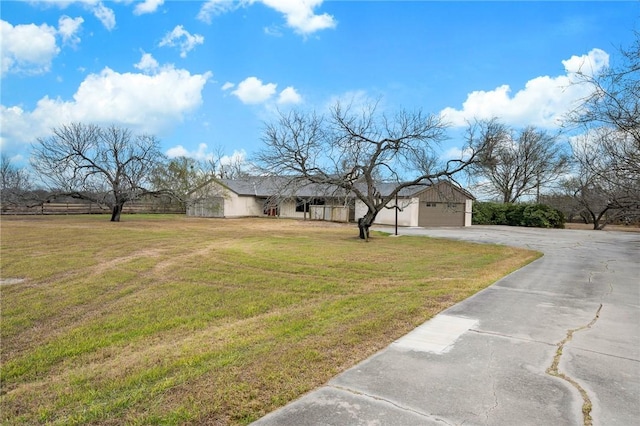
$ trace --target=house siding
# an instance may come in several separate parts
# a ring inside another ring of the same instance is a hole
[[[305,212],[296,212],[296,202],[293,200],[287,200],[281,201],[278,205],[281,217],[292,218],[297,218],[301,219],[305,218]],[[307,211],[306,217],[309,218],[309,214]]]
[[[186,208],[186,215],[193,217],[224,217],[224,198],[220,197],[211,197],[209,198],[196,200],[188,204]]]
[[[226,191],[225,200],[224,217],[236,217],[259,216],[263,215],[263,203],[254,197],[248,196],[240,196],[230,191]]]
[[[400,209],[397,216],[399,226],[417,226],[418,222],[418,198],[402,198],[398,200],[398,205]],[[380,211],[376,217],[374,223],[382,225],[396,225],[396,204],[394,199],[386,205],[391,208],[386,208]],[[364,216],[369,208],[361,201],[357,199],[356,204],[356,218],[360,218]]]
[[[469,198],[462,192],[448,184],[440,183],[426,189],[419,194],[420,201],[425,202],[438,202],[461,203],[465,203]]]

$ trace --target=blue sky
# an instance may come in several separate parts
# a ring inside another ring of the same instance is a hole
[[[402,108],[444,115],[451,124],[451,139],[441,148],[444,156],[462,146],[460,135],[466,119],[498,117],[514,127],[532,125],[555,131],[563,114],[585,95],[584,88],[571,84],[574,71],[595,72],[615,60],[618,47],[629,46],[640,26],[640,1],[563,2],[351,1],[291,0],[199,1],[109,1],[87,0],[79,1],[2,1],[0,5],[2,60],[0,149],[18,165],[27,163],[32,142],[49,134],[51,128],[72,121],[102,124],[114,124],[157,135],[168,156],[184,155],[204,159],[221,150],[227,155],[244,155],[249,158],[262,147],[261,137],[265,122],[274,120],[277,110],[297,108],[322,112],[338,100],[358,104],[380,99],[379,110],[391,113]]]

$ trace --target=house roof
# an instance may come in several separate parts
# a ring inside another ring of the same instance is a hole
[[[235,193],[242,196],[271,197],[275,196],[292,197],[338,197],[346,195],[343,189],[327,184],[320,184],[295,180],[285,176],[255,176],[238,179],[216,179],[216,181]],[[408,186],[399,191],[398,196],[402,198],[411,198],[432,187],[443,184],[450,185],[446,180],[432,184],[428,183]],[[377,182],[376,187],[382,196],[390,195],[397,186],[396,182]],[[470,199],[476,199],[470,193],[462,188],[453,186]]]
[[[441,181],[408,186],[401,189],[398,193],[398,197],[403,198],[411,198],[416,197],[423,192],[432,188],[436,188],[443,185],[446,185],[455,190],[459,191],[461,194],[470,199],[475,200],[475,197],[470,192],[459,186],[455,185],[448,181],[444,180]],[[398,183],[378,183],[377,188],[383,196],[391,194],[396,187]]]
[[[246,196],[267,197],[279,196],[290,197],[321,197],[344,196],[344,190],[335,186],[326,184],[320,184],[295,180],[285,176],[261,176],[257,177],[247,177],[239,179],[217,179],[218,182],[237,194]]]

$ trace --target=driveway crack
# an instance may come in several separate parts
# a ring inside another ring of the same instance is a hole
[[[329,387],[363,397],[369,398],[389,404],[401,410],[413,413],[419,416],[424,417],[436,422],[446,424],[444,425],[453,426],[452,424],[447,422],[446,420],[439,417],[415,410],[411,408],[400,405],[394,402],[382,397],[369,394],[361,391],[357,391],[350,388],[337,385],[327,385]]]
[[[559,344],[551,365],[546,371],[546,373],[552,376],[560,378],[566,381],[578,390],[583,400],[582,409],[583,422],[584,426],[592,426],[592,418],[591,416],[592,404],[588,394],[584,388],[575,380],[569,376],[559,371],[559,365],[563,352],[564,347],[573,337],[574,333],[587,329],[592,327],[598,319],[603,305],[601,303],[594,317],[588,324],[575,329],[568,330],[566,337]]]
[[[491,381],[492,387],[492,392],[494,401],[493,402],[493,406],[489,407],[485,414],[485,424],[489,424],[489,419],[492,412],[499,406],[498,399],[496,388],[496,381],[495,377],[491,374],[494,355],[493,349],[491,349],[489,357],[488,370]]]

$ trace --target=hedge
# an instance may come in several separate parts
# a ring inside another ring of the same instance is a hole
[[[562,212],[547,205],[543,204],[526,204],[521,203],[515,204],[508,203],[480,202],[473,203],[473,219],[472,223],[475,225],[501,225],[530,227],[551,228],[564,228],[565,219]]]

